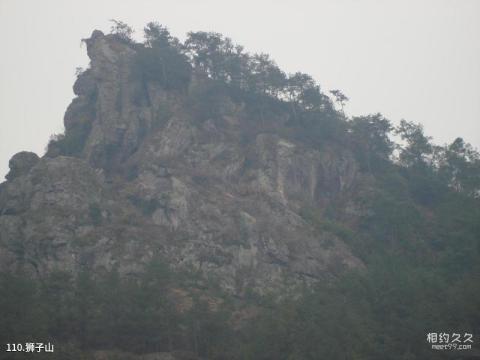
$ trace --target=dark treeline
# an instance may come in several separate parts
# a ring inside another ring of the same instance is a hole
[[[131,353],[166,352],[179,349],[210,358],[214,355],[227,353],[226,348],[232,338],[226,310],[230,306],[219,297],[219,304],[213,312],[204,291],[198,290],[207,285],[198,286],[196,274],[181,274],[171,272],[163,262],[156,259],[147,264],[145,271],[134,278],[122,278],[116,270],[102,274],[94,274],[86,270],[76,276],[60,270],[51,272],[48,277],[39,279],[21,273],[0,275],[0,286],[2,293],[0,300],[0,316],[2,320],[0,339],[2,343],[49,342],[56,344],[57,354],[48,354],[48,358],[71,359],[90,358],[87,351],[98,349],[115,349]],[[181,292],[182,287],[197,288],[192,293]],[[175,288],[185,295],[175,296]],[[16,355],[10,352],[6,358]],[[210,288],[210,294],[217,291]]]
[[[266,360],[289,359],[438,359],[438,353],[429,349],[425,334],[432,332],[476,333],[480,319],[480,312],[477,299],[480,294],[480,278],[467,275],[463,266],[451,261],[449,265],[456,275],[426,267],[421,268],[403,258],[378,257],[364,274],[346,274],[333,283],[319,285],[312,289],[299,289],[300,298],[277,301],[278,293],[263,297],[253,296],[243,301],[258,309],[255,318],[243,321],[240,328],[231,320],[235,305],[228,296],[216,298],[218,305],[213,310],[204,296],[190,292],[188,296],[191,302],[187,308],[179,309],[180,304],[171,293],[172,286],[182,288],[182,280],[160,263],[151,265],[136,279],[123,279],[115,272],[93,277],[86,271],[75,278],[61,270],[40,281],[25,275],[0,274],[0,282],[3,292],[0,302],[0,314],[2,321],[0,336],[1,343],[50,342],[55,344],[57,350],[46,359],[92,359],[91,351],[106,349],[114,349],[131,353],[143,353],[180,351],[206,359],[262,359]],[[22,359],[25,354],[1,353],[0,358]],[[190,290],[195,288],[190,278]]]

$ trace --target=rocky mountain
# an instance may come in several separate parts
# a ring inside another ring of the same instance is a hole
[[[65,133],[53,136],[43,157],[25,151],[12,156],[6,181],[0,184],[0,282],[6,295],[0,304],[0,313],[6,324],[1,336],[7,342],[38,334],[57,340],[67,351],[80,351],[70,358],[181,359],[314,359],[321,358],[429,359],[435,356],[422,342],[426,332],[438,327],[474,332],[479,329],[478,287],[480,155],[460,138],[443,147],[432,144],[419,125],[403,121],[396,129],[381,114],[347,118],[342,109],[347,98],[339,91],[332,91],[333,100],[324,94],[310,76],[300,73],[285,75],[266,54],[250,55],[218,33],[191,32],[183,44],[154,22],[145,27],[145,43],[132,41],[130,27],[117,22],[110,35],[97,30],[85,41],[90,67],[79,74],[73,88],[76,96],[64,114]],[[455,319],[440,318],[435,313],[455,310]],[[32,310],[16,321],[21,303]],[[399,145],[390,140],[393,132],[403,140]]]
[[[344,269],[362,268],[363,264],[337,236],[316,229],[299,215],[304,207],[325,208],[327,203],[348,195],[358,184],[360,175],[351,151],[328,149],[322,152],[275,133],[274,128],[285,127],[286,119],[277,124],[266,123],[264,130],[249,122],[244,106],[223,98],[221,117],[200,122],[186,104],[188,95],[168,92],[158,84],[148,83],[143,98],[138,98],[138,90],[142,85],[134,74],[135,49],[114,37],[96,31],[85,42],[92,66],[80,75],[74,86],[76,97],[68,108],[65,117],[66,135],[78,128],[89,128],[81,148],[75,156],[66,156],[53,145],[41,160],[34,154],[24,152],[15,155],[10,162],[10,171],[1,193],[1,213],[2,267],[25,266],[41,275],[57,268],[75,272],[85,266],[102,272],[116,266],[125,274],[137,272],[157,252],[170,260],[173,267],[192,267],[219,279],[224,289],[239,295],[248,287],[258,290],[277,288],[287,281],[314,281],[334,276]],[[193,93],[196,83],[203,80],[193,78],[188,90]]]

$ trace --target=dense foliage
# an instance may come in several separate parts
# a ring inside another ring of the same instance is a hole
[[[2,320],[0,331],[0,338],[3,344],[36,341],[56,343],[59,351],[56,355],[58,359],[81,357],[82,351],[113,348],[135,353],[166,351],[177,349],[189,350],[193,353],[207,355],[224,353],[227,343],[220,340],[228,338],[230,331],[226,321],[225,305],[220,305],[212,312],[208,305],[208,299],[198,291],[188,294],[185,307],[180,307],[173,287],[178,288],[196,284],[196,275],[192,273],[187,275],[173,274],[161,261],[155,260],[147,265],[145,271],[139,278],[132,279],[120,277],[117,271],[94,276],[86,271],[74,278],[69,274],[60,270],[52,272],[49,277],[38,280],[24,274],[0,274],[0,283],[3,293],[0,299],[0,316]]]

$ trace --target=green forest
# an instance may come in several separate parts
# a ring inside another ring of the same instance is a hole
[[[136,50],[135,74],[146,86],[139,90],[138,101],[148,101],[145,88],[149,82],[159,83],[166,90],[184,95],[198,122],[221,116],[224,96],[243,105],[260,130],[279,117],[288,116],[288,126],[277,131],[322,151],[324,147],[350,149],[361,170],[375,184],[373,193],[357,194],[368,210],[354,226],[346,224],[334,201],[321,217],[316,208],[304,208],[300,215],[316,228],[333,234],[343,240],[366,266],[364,271],[340,273],[330,280],[294,289],[295,297],[277,293],[261,295],[252,292],[242,300],[222,292],[213,279],[205,279],[194,271],[180,272],[170,269],[165,259],[155,258],[136,278],[123,278],[114,270],[103,274],[83,273],[73,275],[59,269],[41,280],[23,273],[0,274],[0,338],[2,344],[38,339],[57,343],[58,353],[37,355],[50,359],[89,359],[89,352],[98,349],[117,349],[139,354],[182,350],[200,359],[264,360],[341,359],[401,360],[463,358],[464,354],[432,350],[426,338],[429,332],[475,333],[476,347],[480,330],[480,154],[460,137],[446,145],[435,145],[420,125],[403,119],[397,126],[380,114],[350,117],[344,113],[349,99],[338,89],[325,94],[311,76],[303,73],[285,74],[267,54],[250,54],[221,34],[208,32],[190,32],[184,42],[172,36],[164,26],[150,22],[144,29],[144,43],[132,40],[132,29],[124,23],[115,22],[111,34]],[[90,130],[87,125],[52,139],[48,147],[68,156],[78,156]],[[171,292],[173,288],[185,289],[193,303],[187,309],[180,309]],[[231,316],[247,308],[255,308],[255,314],[240,321]],[[191,88],[194,73],[204,79],[198,86]],[[220,301],[213,309],[209,301],[211,294]],[[18,355],[1,353],[0,358],[23,358]]]

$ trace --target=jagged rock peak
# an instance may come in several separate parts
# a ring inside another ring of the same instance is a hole
[[[10,171],[6,176],[6,180],[12,180],[17,177],[21,176],[27,173],[39,160],[38,155],[32,152],[23,151],[16,154],[10,159],[9,164]]]

